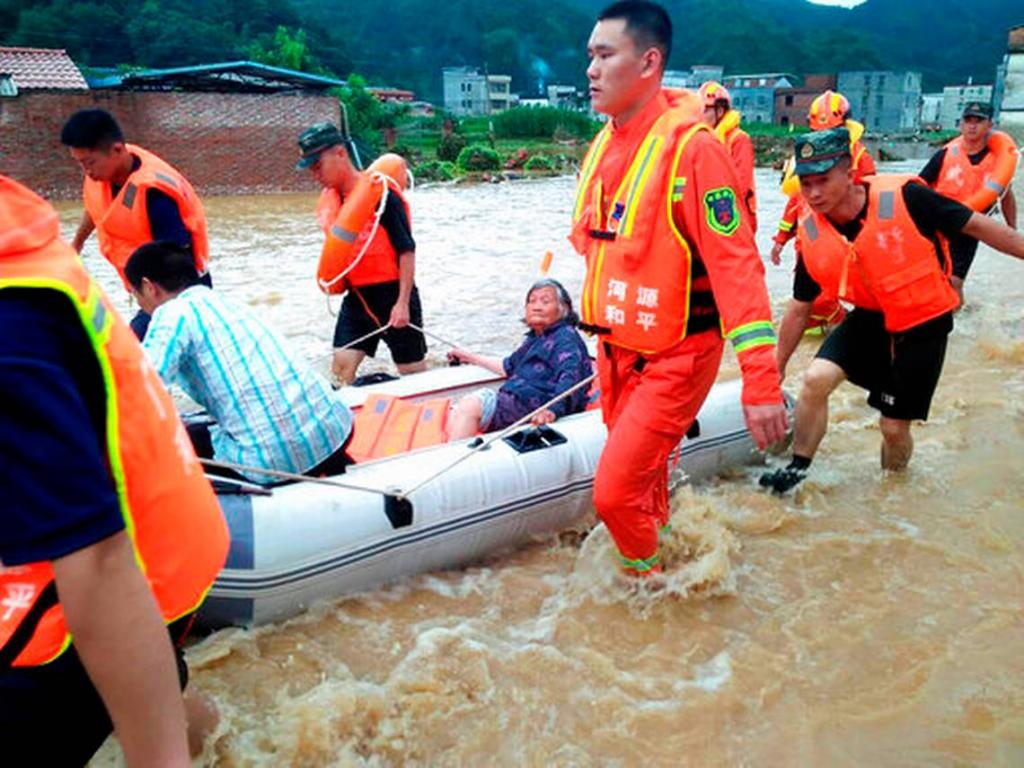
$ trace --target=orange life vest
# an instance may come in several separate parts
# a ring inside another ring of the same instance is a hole
[[[853,178],[855,183],[860,183],[866,176],[873,175],[877,173],[873,159],[864,144],[858,141],[851,144],[851,167],[853,171]]]
[[[153,153],[132,144],[126,144],[128,151],[141,161],[141,166],[132,172],[116,196],[112,195],[112,184],[85,177],[83,191],[84,205],[96,228],[100,251],[117,270],[125,284],[124,267],[132,253],[140,246],[154,240],[146,208],[146,193],[150,188],[157,189],[175,200],[185,227],[191,235],[196,269],[201,274],[206,273],[209,253],[205,213],[198,196],[189,182],[173,167]]]
[[[840,298],[862,308],[884,312],[886,329],[893,333],[904,331],[950,311],[959,305],[958,296],[949,281],[951,264],[947,254],[919,232],[903,201],[902,189],[906,183],[924,183],[917,177],[906,175],[881,175],[867,178],[868,208],[862,229],[852,244],[840,234],[824,215],[811,212],[800,221],[799,234],[802,258],[810,275],[821,287],[826,296]]]
[[[199,464],[170,397],[133,334],[86,271],[74,251],[59,239],[58,215],[44,200],[10,179],[0,176],[0,289],[23,288],[62,293],[75,308],[95,354],[106,386],[106,454],[121,512],[141,570],[145,575],[167,624],[197,609],[224,563],[229,545],[228,531],[212,489]],[[39,562],[15,567],[0,567],[0,650],[6,645],[54,578],[50,563]],[[59,603],[46,610],[25,646],[13,661],[15,666],[35,666],[54,660],[71,642]]]
[[[691,92],[665,89],[671,107],[658,118],[638,148],[621,183],[607,202],[598,171],[611,133],[610,125],[606,125],[593,140],[581,168],[573,217],[572,244],[586,259],[587,268],[582,297],[582,319],[587,326],[601,329],[604,339],[615,345],[650,354],[666,349],[685,338],[689,313],[692,249],[673,219],[673,196],[682,192],[685,179],[676,178],[679,160],[687,143],[698,131],[711,129],[699,120],[703,107],[697,96]]]
[[[389,194],[396,195],[402,203],[411,227],[411,212],[409,204],[402,193],[407,171],[404,159],[396,155],[384,155],[368,168],[343,204],[337,189],[325,188],[321,193],[317,207],[317,219],[326,236],[318,268],[318,283],[325,292],[335,294],[343,293],[351,286],[361,286],[399,280],[398,256],[386,232],[374,215],[380,203],[386,183]],[[374,176],[374,170],[381,170],[384,177]],[[398,158],[394,163],[385,162],[391,158]]]
[[[977,165],[972,164],[962,138],[957,137],[946,145],[941,168],[934,188],[937,192],[960,202],[977,211],[984,212],[989,210],[1004,192],[1017,167],[1017,149],[1010,135],[994,130],[989,135],[986,146],[989,150]]]
[[[391,456],[448,441],[447,424],[451,398],[435,398],[417,402],[406,401],[393,395],[375,394],[370,396],[356,414],[351,439],[347,451],[353,460],[360,463],[371,459]]]
[[[735,110],[729,110],[715,128],[715,132],[723,142],[730,156],[736,159],[736,150],[735,146],[740,139],[745,139],[753,154],[753,147],[749,135],[740,127],[741,117],[739,112]],[[744,202],[751,217],[751,222],[756,222],[757,207],[755,181],[752,174],[755,160],[751,159],[749,173],[737,166],[738,180],[741,186],[738,192],[739,196]],[[757,225],[752,225],[755,230]]]

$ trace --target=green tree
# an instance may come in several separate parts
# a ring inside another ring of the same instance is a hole
[[[265,42],[257,41],[249,46],[249,55],[252,60],[273,66],[311,73],[322,74],[324,70],[311,53],[307,40],[307,32],[303,29],[297,29],[294,33],[286,27],[278,26],[269,45]]]

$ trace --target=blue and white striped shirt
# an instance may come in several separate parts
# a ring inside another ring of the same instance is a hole
[[[299,473],[310,470],[343,445],[351,431],[352,415],[327,382],[307,365],[297,361],[278,334],[269,328],[250,308],[235,303],[200,284],[187,289],[154,310],[143,346],[164,382],[177,385],[215,418],[218,425],[211,427],[211,439],[216,459],[233,463]],[[270,483],[269,477],[252,474],[252,481]]]

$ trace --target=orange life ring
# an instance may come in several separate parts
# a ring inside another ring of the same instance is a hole
[[[403,191],[410,186],[410,176],[405,158],[393,153],[387,153],[378,158],[361,175],[355,187],[341,205],[327,232],[317,271],[317,281],[322,290],[328,293],[343,293],[347,288],[344,278],[358,263],[372,238],[360,239],[360,234],[369,222],[383,213],[381,202],[390,182]]]
[[[994,157],[995,164],[991,173],[986,176],[981,188],[962,202],[971,209],[983,213],[988,211],[1001,198],[1016,172],[1018,160],[1018,150],[1012,138],[1005,132],[992,130],[988,138],[987,147]]]

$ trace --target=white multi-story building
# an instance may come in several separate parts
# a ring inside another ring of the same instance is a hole
[[[909,71],[848,71],[839,73],[837,87],[848,99],[854,114],[865,126],[868,131],[876,133],[912,133],[919,130],[921,107],[921,73]]]
[[[969,82],[962,85],[946,86],[943,91],[943,97],[940,118],[940,125],[943,130],[953,130],[958,128],[964,107],[968,102],[975,102],[990,103],[992,99],[993,87],[989,85],[977,85]]]
[[[922,100],[920,122],[922,130],[938,130],[942,128],[941,119],[942,119],[943,93],[927,93],[922,95]]]
[[[516,94],[512,94],[510,90],[511,76],[498,74],[486,75],[474,67],[447,67],[442,69],[444,104],[447,110],[459,116],[492,114],[510,108],[516,100]]]

